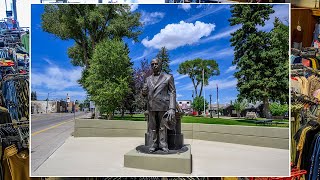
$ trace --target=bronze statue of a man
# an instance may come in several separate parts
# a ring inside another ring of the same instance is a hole
[[[152,140],[151,146],[149,148],[149,152],[153,152],[159,149],[165,152],[169,152],[167,138],[167,133],[168,123],[175,121],[176,101],[176,91],[173,76],[169,74],[165,74],[161,72],[161,66],[158,59],[152,59],[151,66],[153,73],[152,75],[146,78],[142,91],[142,94],[148,98],[147,108],[149,113],[148,126],[148,133],[150,133],[150,137]]]

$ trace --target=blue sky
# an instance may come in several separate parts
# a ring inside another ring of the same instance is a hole
[[[209,102],[209,94],[213,94],[212,103],[216,103],[216,83],[219,87],[219,103],[228,103],[232,100],[236,99],[238,93],[236,89],[237,80],[232,76],[236,70],[232,65],[233,55],[233,49],[229,41],[231,37],[230,33],[241,27],[229,26],[228,20],[231,16],[230,9],[230,5],[223,4],[201,5],[195,5],[186,4],[180,5],[172,4],[168,5],[131,5],[131,11],[140,12],[142,15],[140,20],[144,25],[142,29],[143,33],[138,37],[140,42],[135,43],[130,39],[125,40],[129,46],[130,50],[130,57],[135,67],[139,66],[140,62],[144,57],[149,60],[155,57],[160,47],[165,46],[169,49],[170,65],[175,81],[177,92],[177,100],[187,100],[192,99],[192,93],[193,87],[190,78],[184,75],[180,75],[177,71],[179,64],[185,61],[197,58],[210,59],[216,60],[219,65],[220,75],[209,78],[209,85],[205,87],[205,92],[206,98]],[[43,32],[41,28],[41,15],[43,12],[43,5],[32,5],[32,79],[32,90],[37,92],[38,99],[45,99],[49,93],[49,99],[58,99],[65,98],[68,92],[73,100],[83,100],[86,95],[85,91],[77,84],[77,80],[81,75],[81,68],[72,66],[67,55],[67,48],[73,45],[73,41],[63,41],[50,34]],[[268,31],[272,30],[274,18],[278,17],[287,24],[289,19],[288,4],[274,6],[275,13],[271,15],[269,20],[264,27],[258,27],[262,30]]]

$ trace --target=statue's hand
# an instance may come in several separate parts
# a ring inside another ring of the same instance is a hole
[[[175,119],[175,110],[171,109],[169,110],[168,111],[168,119],[171,121]]]

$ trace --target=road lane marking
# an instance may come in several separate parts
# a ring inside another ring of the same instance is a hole
[[[55,125],[45,129],[32,133],[32,137],[33,136],[46,131],[57,127],[70,122],[74,120],[68,120],[70,121],[66,121]]]

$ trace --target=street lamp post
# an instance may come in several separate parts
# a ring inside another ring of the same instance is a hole
[[[219,106],[218,93],[218,84],[216,84],[217,88],[217,106],[218,110],[217,108],[218,112],[218,119],[219,117]]]
[[[48,91],[47,101],[46,110],[46,115],[48,112],[48,103],[49,93]]]
[[[212,116],[212,110],[211,103],[211,99],[212,95],[211,94],[209,95],[210,99],[210,111],[209,109],[210,113],[210,118],[214,118]]]
[[[74,104],[73,110],[74,114],[74,120],[75,118],[76,105],[78,101],[76,100]]]

